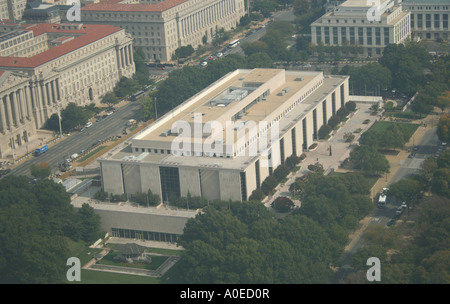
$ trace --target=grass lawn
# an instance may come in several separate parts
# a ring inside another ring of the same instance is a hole
[[[339,172],[333,171],[335,172],[330,173],[329,176],[336,176],[338,177],[343,176],[346,174],[352,174],[356,173],[360,174],[363,178],[367,179],[369,183],[371,188],[373,187],[380,177],[378,176],[370,176],[364,175],[360,173],[356,172],[348,172],[350,173],[344,172]]]
[[[108,272],[99,271],[91,270],[87,270],[81,269],[81,281],[72,283],[79,284],[158,284],[163,282],[160,278],[156,278],[134,275],[121,274]]]
[[[80,259],[81,265],[82,266],[86,264],[88,262],[93,258],[95,254],[99,253],[102,249],[92,248],[91,248],[82,241],[81,240],[76,242],[68,238],[67,239],[70,257],[76,257]]]
[[[155,278],[135,275],[121,274],[116,273],[81,269],[81,282],[67,282],[71,284],[151,284],[172,283],[165,278],[168,277],[177,269],[170,269],[163,278]],[[99,253],[102,249],[95,249],[89,248],[89,246],[82,241],[78,241],[76,242],[67,238],[70,257],[79,257],[82,266],[86,264],[89,260],[93,258],[95,254]],[[145,252],[169,255],[180,255],[181,250],[175,250],[155,248],[148,248]],[[141,266],[149,266],[150,267],[145,269],[157,269],[167,258],[167,256],[152,256],[152,263],[147,265],[145,264],[141,264]],[[111,265],[126,266],[124,263],[119,263],[112,261],[114,263],[107,263]],[[106,246],[113,248],[115,244],[109,244]],[[138,265],[129,265],[129,267],[135,267]],[[101,260],[105,260],[106,257]],[[173,268],[176,268],[176,264]]]
[[[78,160],[76,161],[79,163],[80,163],[88,159],[103,149],[107,147],[105,146],[100,146]]]
[[[420,115],[413,112],[390,112],[384,114],[385,116],[392,117],[408,119],[413,119],[413,120],[417,119],[421,119],[424,118]]]
[[[99,261],[98,264],[125,267],[144,269],[151,270],[156,270],[163,262],[167,260],[168,256],[151,256],[152,261],[148,264],[144,263],[126,263],[118,261],[115,261],[114,258],[117,254],[118,253],[111,252],[108,254]]]
[[[389,127],[394,124],[396,124],[405,128],[408,136],[408,139],[412,136],[419,126],[418,124],[410,123],[396,122],[382,121],[378,121],[366,132],[383,132]]]

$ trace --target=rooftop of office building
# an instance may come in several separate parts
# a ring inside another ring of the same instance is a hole
[[[183,165],[237,168],[245,167],[248,162],[256,156],[252,149],[259,145],[262,138],[260,131],[267,131],[267,143],[270,147],[270,139],[282,136],[295,124],[312,110],[320,102],[345,80],[348,76],[324,76],[322,72],[290,71],[279,69],[254,69],[252,70],[237,70],[226,75],[150,125],[131,140],[132,144],[125,149],[111,155],[109,159]],[[171,149],[172,143],[177,139],[183,138],[184,130],[176,130],[180,126],[190,127],[191,133],[186,139],[203,147],[213,142],[221,144],[224,148],[223,153],[208,155],[204,153],[195,156],[195,153],[179,156]],[[217,128],[205,133],[206,122],[216,121]],[[197,127],[202,131],[199,136],[193,128]],[[266,122],[267,129],[263,130]]]

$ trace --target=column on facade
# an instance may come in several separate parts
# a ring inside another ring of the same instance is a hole
[[[53,90],[52,81],[49,81],[47,84],[48,91],[49,103],[50,107],[55,101],[54,102],[54,97]]]
[[[51,87],[52,93],[53,103],[56,104],[58,100],[57,98],[56,87],[56,82],[57,81],[53,80],[51,82]]]
[[[123,48],[120,48],[120,52],[119,50],[120,54],[121,60],[121,68],[124,68],[125,64],[124,60],[124,56],[123,52],[124,54]]]
[[[55,82],[56,97],[58,102],[61,100],[60,90],[59,79],[56,79]]]
[[[15,106],[17,107],[18,117],[18,123],[22,121],[23,121],[24,116],[23,115],[23,106],[19,90],[17,90],[12,93],[14,94]]]
[[[129,50],[127,46],[125,46],[124,49],[126,60],[125,59],[126,65],[127,66],[129,66],[131,63],[129,59]]]
[[[1,126],[1,130],[4,134],[5,133],[7,129],[6,114],[6,110],[4,102],[5,98],[3,95],[0,99],[0,114]]]
[[[20,101],[21,117],[21,121],[23,121],[24,122],[27,116],[26,100],[22,88],[20,88],[17,92],[19,103]]]
[[[32,85],[32,91],[31,95],[33,96],[34,102],[34,106],[36,123],[36,127],[39,128],[43,123],[44,119],[42,110],[43,104],[42,97],[42,93],[40,84],[38,81],[34,81],[29,85]]]
[[[47,97],[47,91],[45,83],[42,81],[40,85],[40,89],[42,98],[41,101],[42,99],[42,105],[45,109],[47,106],[47,102],[48,104]]]
[[[133,57],[132,44],[128,44],[128,50],[130,65],[134,64],[133,63],[133,59],[134,61]]]
[[[9,126],[8,126],[10,130],[13,128],[13,117],[11,105],[10,94],[8,94],[5,96],[6,112]]]
[[[30,95],[30,93],[29,86],[25,86],[23,89],[24,96],[26,104],[27,110],[28,116],[27,114],[27,118],[30,122],[32,119],[32,99]]]
[[[17,126],[19,125],[19,115],[17,99],[15,92],[11,93],[10,94],[10,101],[11,105],[13,108],[14,121],[14,125]]]

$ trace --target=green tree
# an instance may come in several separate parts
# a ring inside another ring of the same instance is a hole
[[[77,106],[75,103],[69,103],[67,107],[62,111],[61,119],[62,129],[65,130],[70,130],[74,128],[79,125],[85,124],[88,120],[88,118],[85,114],[82,107]]]
[[[277,179],[273,176],[269,176],[262,182],[261,186],[261,190],[267,195],[273,190],[274,190],[278,183]]]
[[[111,107],[119,102],[117,98],[113,92],[108,92],[102,97],[101,102],[103,104],[105,104]]]
[[[361,145],[354,148],[352,152],[350,152],[350,161],[355,164],[357,168],[361,169],[365,174],[373,175],[382,174],[389,171],[390,165],[385,156],[380,153],[373,147],[365,145]]]
[[[13,283],[44,284],[65,282],[66,262],[69,253],[65,237],[76,238],[74,226],[77,220],[76,213],[70,202],[70,198],[64,187],[49,180],[42,180],[32,185],[26,176],[7,176],[0,181],[0,274],[0,283],[9,284]]]
[[[100,226],[100,216],[95,213],[94,209],[90,206],[88,204],[84,203],[78,212],[79,220],[79,226],[82,240],[88,243],[94,242],[102,236],[102,232]]]
[[[328,124],[324,124],[319,128],[318,133],[319,139],[324,139],[328,137],[332,130],[332,129]]]
[[[341,121],[340,117],[338,115],[334,115],[330,117],[328,121],[328,126],[332,129],[333,129],[338,126]]]
[[[415,202],[420,198],[421,194],[422,187],[416,179],[411,178],[407,178],[399,181],[390,185],[388,195],[392,195],[400,200],[405,202],[409,205]]]
[[[356,109],[356,103],[353,101],[347,101],[349,102],[345,103],[345,107],[351,112],[355,111]]]
[[[437,133],[439,140],[441,140],[443,142],[449,142],[450,140],[450,114],[444,114],[440,117],[437,128]]]
[[[252,193],[249,198],[250,201],[254,200],[259,201],[261,201],[265,196],[264,192],[260,189],[256,189],[252,191]]]
[[[391,71],[392,77],[392,86],[401,92],[408,94],[413,93],[417,90],[419,86],[424,84],[425,80],[423,74],[424,67],[427,67],[430,57],[424,46],[421,43],[409,42],[405,44],[390,44],[385,47],[382,56],[379,60],[380,64]]]
[[[294,202],[293,204],[292,200],[287,197],[277,197],[272,204],[273,204],[274,209],[280,212],[289,212],[294,206]]]
[[[436,164],[438,168],[445,168],[450,169],[450,150],[446,149],[440,154],[436,160]]]
[[[281,164],[274,170],[273,175],[277,180],[279,182],[280,182],[287,177],[287,176],[290,172],[288,167],[286,165],[282,164]]]
[[[285,164],[288,168],[290,171],[294,171],[299,163],[300,163],[300,159],[296,154],[292,154],[292,155],[287,158],[286,157]]]
[[[267,53],[261,52],[257,52],[259,53],[254,53],[247,57],[247,66],[249,69],[258,68],[274,68],[275,66],[273,62]]]
[[[49,177],[51,173],[51,167],[48,163],[44,162],[42,162],[36,165],[36,164],[31,165],[31,173],[33,177],[41,179]]]
[[[440,168],[435,171],[433,175],[432,183],[431,187],[431,191],[439,195],[444,196],[449,198],[450,196],[449,183],[450,185],[450,169],[444,168]]]
[[[194,53],[194,49],[191,44],[186,46],[182,46],[176,49],[175,52],[175,57],[178,58],[186,58],[190,56]]]
[[[346,107],[342,107],[336,112],[337,116],[339,116],[341,120],[345,119],[350,113],[348,109]]]
[[[434,173],[437,169],[438,167],[436,159],[433,157],[429,157],[423,161],[420,166],[420,175],[425,177],[427,181],[431,181],[432,178]]]

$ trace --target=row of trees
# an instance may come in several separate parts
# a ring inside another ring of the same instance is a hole
[[[341,107],[338,111],[337,110],[335,115],[331,116],[327,123],[321,126],[318,131],[318,135],[319,139],[324,139],[328,137],[331,132],[332,131],[343,121],[345,120],[348,115],[356,109],[356,103],[352,101],[350,101],[346,103],[344,107]]]
[[[272,61],[283,61],[287,60],[289,61],[293,60],[292,50],[288,49],[288,44],[287,40],[294,32],[294,28],[292,24],[288,22],[284,21],[274,21],[269,24],[266,28],[266,32],[262,38],[258,41],[249,43],[242,43],[241,46],[246,56],[250,56],[256,53],[264,53],[268,55]]]
[[[69,131],[80,125],[84,124],[94,115],[100,111],[93,103],[83,107],[79,106],[74,103],[69,103],[66,108],[61,111],[61,128],[63,132]],[[53,114],[46,122],[45,128],[59,133],[60,127],[59,121],[60,122],[58,114]]]
[[[445,151],[437,159],[433,157],[426,159],[421,165],[420,173],[390,185],[388,195],[396,198],[407,203],[408,208],[407,215],[410,220],[408,226],[393,226],[388,229],[382,226],[375,226],[364,233],[363,237],[367,244],[351,257],[351,265],[361,271],[348,277],[345,282],[366,282],[365,273],[367,269],[366,262],[369,257],[375,256],[380,259],[382,266],[382,283],[389,284],[436,284],[449,283],[448,272],[448,259],[450,255],[448,222],[450,218],[449,200],[450,194],[448,190],[450,158],[450,151]],[[404,232],[413,231],[414,237],[406,244],[402,241]],[[431,191],[432,195],[423,196],[426,191]],[[387,252],[395,252],[391,255]]]
[[[371,187],[361,175],[351,174],[340,177],[325,177],[321,171],[310,175],[299,185],[302,189],[302,208],[280,220],[259,201],[239,202],[225,202],[221,205],[211,205],[204,208],[203,212],[188,221],[179,242],[185,249],[177,266],[178,270],[175,274],[175,281],[181,283],[241,283],[254,284],[266,283],[270,284],[293,283],[328,283],[333,273],[330,266],[337,263],[347,241],[348,231],[356,227],[359,219],[371,210],[372,204],[367,195]]]
[[[261,184],[261,187],[253,191],[248,200],[262,200],[266,196],[270,194],[277,186],[280,183],[288,176],[290,172],[294,172],[297,168],[298,162],[300,164],[301,158],[294,154],[285,159],[284,164],[281,164],[274,170],[272,175],[267,176]]]
[[[70,255],[68,244],[68,239],[76,241],[93,242],[102,236],[99,216],[94,213],[93,208],[86,204],[77,210],[70,204],[70,197],[62,185],[57,184],[50,180],[42,179],[32,185],[26,176],[8,176],[0,180],[0,283],[62,283],[65,279],[66,269],[66,262]]]

